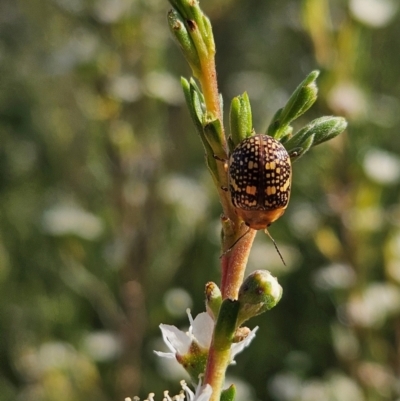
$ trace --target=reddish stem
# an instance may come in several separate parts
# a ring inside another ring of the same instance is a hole
[[[237,299],[240,286],[242,284],[247,263],[252,244],[254,240],[256,232],[255,230],[250,229],[236,245],[234,245],[233,249],[221,258],[222,277],[221,278],[221,290],[223,299],[229,298],[230,299]]]
[[[256,231],[251,229],[233,247],[229,252],[222,256],[221,261],[222,276],[220,286],[223,298],[237,299],[240,286],[242,284],[247,262]],[[213,340],[210,346],[204,380],[204,383],[210,384],[213,390],[212,396],[210,401],[219,401],[225,376],[226,370],[230,361],[230,344],[228,338],[227,343],[223,350],[216,348]],[[198,77],[201,84],[207,111],[210,115],[220,120],[222,126],[222,114],[218,89],[214,55],[201,59],[201,75]],[[241,228],[241,223],[235,213],[234,208],[231,202],[229,193],[218,188],[224,213],[224,215],[231,223],[232,232],[224,237],[223,249],[229,249],[230,244],[234,243],[235,239],[240,238]],[[227,183],[227,172],[222,165],[218,168],[219,180],[220,183]],[[225,135],[222,136],[223,148],[227,150]]]

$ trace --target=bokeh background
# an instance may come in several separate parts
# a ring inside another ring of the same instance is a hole
[[[158,326],[161,322],[187,328],[186,307],[196,314],[204,310],[203,292],[206,281],[219,282],[219,202],[203,160],[203,151],[185,107],[179,83],[180,76],[190,76],[189,68],[169,34],[165,17],[170,5],[164,0],[0,0],[0,401],[116,401],[154,391],[160,397],[165,388],[176,394],[184,374],[153,355],[153,349],[164,350]],[[400,137],[400,3],[396,0],[202,0],[202,6],[213,22],[217,50],[217,70],[227,112],[231,98],[247,90],[251,99],[256,132],[264,132],[271,117],[310,70],[321,69],[318,103],[298,122],[300,127],[314,118],[331,114],[345,116],[349,122],[348,130],[333,141],[315,148],[294,164],[292,200],[285,215],[270,228],[288,264],[283,267],[268,237],[259,232],[250,258],[249,270],[266,268],[278,277],[285,293],[277,308],[249,322],[250,327],[260,326],[256,339],[229,370],[229,380],[239,384],[239,401],[384,401],[400,400]]]

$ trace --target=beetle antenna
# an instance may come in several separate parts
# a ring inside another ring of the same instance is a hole
[[[250,232],[250,227],[248,227],[247,231],[240,236],[226,251],[221,254],[220,258],[221,258],[232,250],[239,241]]]
[[[286,266],[286,264],[281,253],[282,252],[280,252],[275,240],[273,238],[269,232],[267,228],[265,228],[265,232],[269,237],[272,241],[276,250],[282,261],[285,266]]]

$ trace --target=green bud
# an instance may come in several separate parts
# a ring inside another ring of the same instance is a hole
[[[231,136],[234,147],[235,147],[244,139],[252,135],[253,134],[252,117],[250,102],[246,91],[244,94],[236,97],[232,99],[230,111],[230,128]]]
[[[175,9],[171,9],[168,13],[168,23],[171,31],[181,48],[183,53],[193,72],[193,76],[199,77],[201,70],[201,65],[200,60],[197,49],[193,40],[190,34],[187,29],[186,22],[182,17]]]
[[[238,300],[240,304],[238,319],[238,323],[241,324],[250,318],[273,308],[278,303],[281,298],[283,291],[276,278],[271,275],[267,270],[256,270],[248,276],[240,287]]]
[[[218,286],[213,282],[208,282],[205,287],[206,305],[207,312],[212,316],[214,320],[216,320],[218,316],[222,301],[222,295],[220,290]]]

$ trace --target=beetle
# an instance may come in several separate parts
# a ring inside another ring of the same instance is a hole
[[[237,214],[245,223],[249,227],[256,230],[265,229],[273,222],[283,215],[289,202],[290,197],[292,173],[290,157],[284,146],[277,140],[267,135],[256,134],[241,141],[230,155],[228,167],[229,175],[229,189],[231,200]]]

